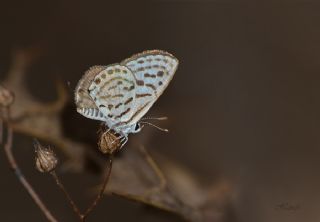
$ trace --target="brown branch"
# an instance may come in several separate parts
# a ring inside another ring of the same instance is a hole
[[[167,181],[163,173],[158,165],[148,152],[143,145],[140,145],[138,149],[143,156],[147,162],[158,178],[160,183],[160,184],[153,189],[149,190],[145,192],[144,196],[149,196],[150,193],[159,191],[163,190],[167,188]]]
[[[178,206],[179,204],[179,208],[184,209],[190,209],[185,211],[187,212],[191,212],[192,208],[181,201],[178,197],[170,188],[164,175],[164,174],[156,162],[152,157],[149,152],[145,149],[143,145],[142,145],[138,147],[140,151],[146,160],[150,167],[155,173],[159,179],[160,180],[160,184],[152,189],[148,191],[145,192],[144,196],[148,199],[152,194],[153,193],[159,193],[162,191],[164,191],[172,197],[175,201]],[[186,218],[190,218],[189,214]]]
[[[66,189],[65,188],[61,181],[54,170],[53,172],[52,170],[51,174],[53,177],[55,181],[58,186],[62,191],[66,197],[73,210],[78,217],[79,217],[80,221],[82,221],[82,214],[77,206]]]
[[[109,180],[111,174],[112,166],[112,156],[109,161],[109,164],[105,165],[107,166],[106,174],[102,185],[100,191],[94,200],[85,211],[85,213],[81,213],[81,212],[78,207],[75,203],[57,175],[55,171],[52,171],[51,174],[53,177],[55,181],[58,186],[62,191],[66,197],[73,210],[78,217],[79,217],[80,221],[85,221],[85,220],[92,211],[95,208],[102,198]]]
[[[137,144],[136,146],[138,151],[140,155],[136,154],[130,153],[133,149],[131,151],[127,150],[128,158],[133,159],[136,165],[144,163],[145,164],[139,166],[140,168],[144,168],[148,167],[148,173],[146,170],[144,177],[149,178],[150,173],[154,174],[157,177],[150,179],[154,183],[151,188],[148,182],[134,185],[136,186],[143,187],[144,191],[137,192],[134,188],[130,187],[126,191],[122,185],[123,184],[116,184],[120,182],[113,180],[107,193],[132,201],[148,205],[158,209],[166,211],[172,213],[189,222],[211,221],[213,220],[206,220],[198,207],[193,205],[184,199],[181,199],[180,195],[176,190],[172,190],[170,186],[171,186],[170,181],[167,181],[165,174],[155,160],[143,146]],[[119,168],[115,167],[115,174],[119,173]],[[119,161],[128,161],[126,160],[120,159]]]
[[[111,174],[112,166],[113,157],[111,156],[109,160],[109,168],[107,164],[107,168],[103,184],[98,195],[97,195],[95,199],[89,207],[88,207],[83,216],[83,219],[85,219],[92,211],[95,208],[102,198],[107,185]]]
[[[4,150],[9,163],[10,167],[14,172],[20,182],[24,187],[37,205],[46,217],[48,221],[53,222],[57,222],[57,221],[43,202],[30,184],[22,173],[16,161],[12,152],[13,131],[10,125],[8,123],[7,130],[8,128],[6,144],[4,146]],[[9,120],[10,115],[10,111],[8,108],[6,111]]]
[[[51,115],[60,112],[64,107],[68,99],[68,95],[65,87],[61,81],[57,81],[56,83],[57,91],[57,99],[54,101],[49,103],[43,104],[39,104],[35,106],[33,106],[26,110],[18,116],[14,118],[11,119],[11,122],[17,123],[22,121],[28,118],[40,116],[38,115]]]
[[[0,144],[4,143],[3,142],[3,130],[4,132],[3,128],[4,130],[3,125],[3,121],[0,117]]]

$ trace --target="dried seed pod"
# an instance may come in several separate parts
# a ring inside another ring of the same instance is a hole
[[[36,158],[35,157],[36,164],[36,168],[41,172],[50,172],[56,168],[58,161],[58,160],[55,154],[52,149],[43,147],[40,143],[36,141],[34,144],[35,144]]]
[[[120,148],[121,144],[119,139],[116,134],[110,131],[106,131],[101,134],[98,144],[100,151],[105,154],[111,154],[113,153]]]
[[[7,107],[11,105],[13,103],[14,99],[14,94],[10,91],[4,87],[0,85],[0,108],[1,106],[3,107]]]

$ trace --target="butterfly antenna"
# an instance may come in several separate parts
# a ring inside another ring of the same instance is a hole
[[[142,120],[166,120],[169,118],[167,117],[146,117],[142,118]]]
[[[169,130],[167,129],[165,129],[151,123],[143,121],[140,121],[140,123],[149,125],[156,128],[157,129],[164,132],[169,132]]]

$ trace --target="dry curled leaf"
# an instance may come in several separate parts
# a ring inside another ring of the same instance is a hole
[[[225,210],[229,203],[229,199],[231,194],[231,189],[226,181],[220,181],[209,186],[202,186],[196,179],[197,177],[181,166],[174,161],[169,161],[168,158],[161,158],[161,163],[159,167],[152,157],[147,153],[145,149],[141,147],[140,150],[131,146],[130,149],[127,149],[120,158],[116,159],[110,181],[106,191],[107,194],[111,193],[130,200],[146,204],[162,210],[168,211],[178,215],[188,221],[197,222],[202,222],[221,221],[226,212]]]

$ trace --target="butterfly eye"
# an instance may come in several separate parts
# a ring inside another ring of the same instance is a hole
[[[135,131],[139,131],[140,129],[140,124],[138,124],[140,123],[136,124],[135,129]]]

